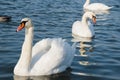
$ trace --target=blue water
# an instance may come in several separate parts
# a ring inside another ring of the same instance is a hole
[[[103,14],[97,15],[97,23],[94,28],[95,30],[95,38],[88,42],[78,42],[77,45],[76,49],[75,57],[71,66],[72,70],[71,72],[68,72],[61,75],[52,76],[36,77],[16,77],[13,75],[13,71],[14,67],[18,60],[20,55],[21,47],[23,42],[24,36],[24,29],[20,32],[16,33],[15,31],[19,24],[21,19],[25,17],[30,17],[32,20],[35,27],[35,31],[34,43],[44,38],[62,37],[63,38],[67,39],[68,43],[72,44],[73,38],[71,32],[72,25],[75,20],[81,20],[82,15],[84,12],[82,8],[83,4],[84,4],[84,0],[0,0],[0,15],[7,15],[12,17],[12,20],[9,22],[0,22],[0,80],[120,80],[120,24],[120,0],[90,0],[93,2],[100,2],[114,7],[109,11],[109,14]]]

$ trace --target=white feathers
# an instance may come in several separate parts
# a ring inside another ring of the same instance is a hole
[[[72,32],[73,36],[86,37],[93,37],[95,34],[93,26],[93,25],[87,20],[91,19],[92,16],[95,16],[95,14],[91,12],[88,12],[84,13],[84,14],[81,21],[75,21],[72,26]],[[89,18],[90,19],[88,19],[88,18]]]
[[[25,35],[25,40],[23,44],[20,58],[17,64],[14,69],[14,73],[15,75],[24,76],[34,76],[45,75],[49,75],[59,73],[66,70],[66,68],[70,67],[71,64],[74,57],[75,47],[72,46],[72,48],[64,39],[60,38],[55,38],[49,39],[51,38],[44,39],[36,43],[32,49],[33,33],[33,29],[34,29],[32,24],[31,19],[27,18],[23,18],[25,19],[22,19],[22,21],[24,20],[26,22],[25,25],[26,30]]]
[[[71,64],[74,56],[74,52],[75,50],[66,42],[62,39],[60,38],[52,38],[54,39],[46,38],[48,39],[43,39],[43,40],[37,43],[38,44],[34,46],[36,47],[37,45],[37,49],[38,47],[41,51],[35,55],[34,54],[33,58],[35,57],[38,57],[39,54],[39,60],[36,62],[36,58],[35,59],[35,60],[33,59],[32,63],[35,65],[33,66],[30,73],[34,73],[34,75],[48,75],[58,73],[64,71],[68,66],[69,68]],[[42,46],[43,44],[43,47],[40,48],[40,46]],[[40,70],[38,70],[36,69],[40,68]],[[34,47],[33,48],[34,50]]]
[[[86,0],[86,1],[83,7],[85,10],[93,11],[97,11],[102,10],[102,11],[111,9],[113,7],[110,7],[102,3],[91,3],[90,5],[90,0]]]

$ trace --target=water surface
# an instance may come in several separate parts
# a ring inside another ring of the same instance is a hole
[[[84,4],[84,0],[26,0],[0,0],[0,15],[5,15],[12,16],[12,20],[9,22],[0,22],[0,80],[18,80],[18,79],[22,80],[31,79],[38,80],[42,80],[46,79],[47,80],[120,80],[120,69],[119,71],[120,65],[120,24],[119,26],[120,20],[120,0],[90,0],[93,2],[101,2],[113,7],[108,14],[97,15],[97,23],[94,28],[95,30],[95,38],[87,42],[78,42],[77,45],[76,49],[75,57],[71,66],[72,70],[68,75],[68,73],[61,76],[53,77],[49,76],[45,77],[33,77],[29,78],[27,77],[15,78],[13,74],[13,69],[19,58],[22,44],[23,43],[24,35],[24,30],[18,33],[15,32],[17,27],[19,24],[21,19],[25,17],[30,17],[33,21],[33,23],[35,27],[35,31],[34,43],[44,38],[62,37],[63,38],[67,39],[68,42],[72,45],[73,41],[72,43],[73,38],[71,33],[72,23],[77,20],[81,20],[82,15],[84,12],[82,8],[83,4]]]

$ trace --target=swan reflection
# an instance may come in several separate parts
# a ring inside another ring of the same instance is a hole
[[[79,64],[82,65],[89,65],[90,64],[88,60],[86,60],[88,56],[87,52],[93,52],[93,49],[92,38],[86,38],[73,35],[72,34],[73,37],[72,42],[76,42],[77,44],[77,46],[76,46],[80,54],[77,56],[81,55],[79,56],[85,58],[85,60],[79,61]]]
[[[81,56],[87,56],[86,53],[88,50],[89,52],[93,51],[92,40],[92,38],[90,38],[78,37],[73,35],[74,38],[72,40],[73,42],[77,42],[78,44],[76,47],[78,48]]]
[[[20,76],[14,75],[14,80],[70,80],[70,75],[71,69],[70,69],[66,70],[66,71],[61,73],[48,76]]]

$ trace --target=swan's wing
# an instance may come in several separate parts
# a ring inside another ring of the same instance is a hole
[[[82,27],[83,27],[81,21],[75,21],[72,26],[72,34],[74,34],[78,35],[79,34]]]
[[[87,7],[88,9],[95,10],[107,10],[113,7],[108,7],[107,5],[100,3],[93,3],[88,6]]]
[[[81,21],[75,21],[72,26],[72,28],[74,28],[82,25]]]
[[[42,54],[41,55],[47,51],[50,47],[51,45],[51,41],[53,41],[49,38],[45,39],[43,39],[35,44],[32,49],[32,57],[38,54]]]
[[[41,57],[43,55],[48,51],[51,46],[51,44],[52,40],[48,38],[47,39],[43,39],[35,44],[32,49],[32,57],[31,64],[31,68],[33,68],[36,63]]]
[[[66,41],[60,38],[56,38],[58,39],[50,39],[52,40],[51,44],[51,48],[45,53],[41,56],[41,57],[34,65],[31,71],[31,73],[38,74],[46,75],[53,74],[64,71],[65,69],[71,65],[74,55],[74,49],[66,42],[64,42]]]

